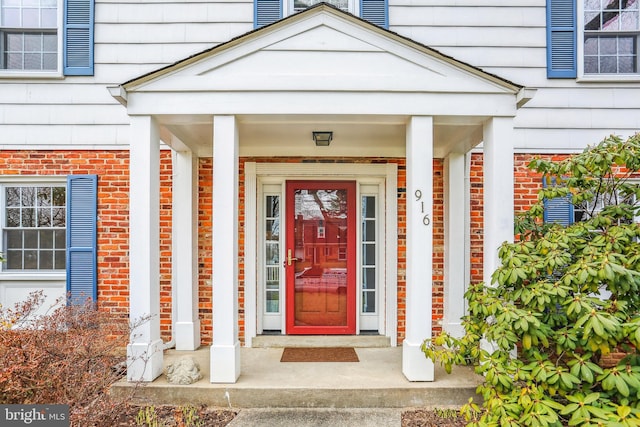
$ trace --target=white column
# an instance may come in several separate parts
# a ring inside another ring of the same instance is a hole
[[[128,381],[152,381],[162,373],[163,367],[162,341],[160,337],[159,240],[159,145],[160,141],[158,127],[154,119],[149,116],[132,116],[130,128],[131,133],[130,154],[130,207],[129,211],[130,225],[129,243],[130,287],[130,319],[133,324],[145,317],[149,319],[132,330],[127,350],[128,365],[127,374]]]
[[[422,341],[431,337],[432,331],[432,244],[433,163],[433,117],[412,117],[407,125],[406,134],[406,178],[407,182],[406,195],[407,206],[406,243],[406,336],[403,342],[403,373],[409,381],[434,381],[434,366],[421,350]]]
[[[172,234],[173,278],[173,285],[177,291],[173,293],[177,299],[173,303],[173,309],[175,313],[174,337],[176,350],[196,350],[200,345],[200,322],[198,314],[198,283],[197,252],[198,178],[197,157],[190,151],[174,152],[173,192],[173,230]]]
[[[238,337],[238,179],[238,130],[235,116],[214,116],[213,123],[213,275],[213,343],[211,349],[211,383],[235,383],[240,375],[240,345]]]
[[[444,306],[444,322],[443,329],[454,337],[461,337],[465,334],[460,320],[465,314],[466,307],[464,296],[467,278],[466,271],[466,232],[468,225],[465,206],[466,199],[465,154],[451,153],[445,159],[444,167],[445,183],[444,187],[445,255]]]
[[[504,241],[513,242],[514,234],[514,178],[513,119],[509,117],[505,118],[497,117],[487,121],[484,126],[483,151],[483,166],[484,182],[483,187],[484,217],[483,272],[484,280],[487,285],[491,284],[491,275],[500,264],[498,257],[498,249]]]

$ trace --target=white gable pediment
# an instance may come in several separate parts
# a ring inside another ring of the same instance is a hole
[[[516,94],[520,87],[475,68],[329,7],[316,7],[207,51],[166,68],[126,83],[123,87],[129,92],[228,92],[232,91],[255,92],[289,91],[300,92],[375,92]]]

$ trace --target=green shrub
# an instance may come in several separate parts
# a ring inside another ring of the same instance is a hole
[[[423,350],[428,357],[443,364],[449,372],[453,364],[474,364],[477,373],[484,375],[484,382],[477,390],[484,400],[480,420],[471,422],[471,426],[640,426],[640,226],[634,222],[640,214],[640,188],[633,178],[640,178],[640,135],[625,140],[612,136],[579,154],[558,162],[535,160],[528,166],[546,177],[551,185],[540,190],[538,203],[518,218],[516,243],[504,243],[499,250],[501,265],[492,275],[492,284],[472,284],[467,291],[469,313],[463,320],[466,333],[460,340],[444,334],[424,343]],[[582,220],[567,226],[542,223],[544,200],[569,196],[576,209],[583,211]],[[612,366],[603,362],[614,352],[622,352],[627,355]]]

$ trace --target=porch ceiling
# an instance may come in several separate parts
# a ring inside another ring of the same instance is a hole
[[[405,156],[405,127],[408,116],[378,115],[372,116],[356,115],[328,115],[318,116],[296,115],[238,115],[240,156],[270,156],[277,155],[300,156],[370,156],[401,157]],[[213,140],[212,116],[205,115],[155,116],[162,128],[162,139],[168,145],[177,150],[189,149],[201,157],[208,157],[212,156]],[[465,152],[481,142],[482,138],[482,123],[488,117],[474,116],[435,116],[434,121],[434,157],[443,158],[452,151]],[[334,139],[329,147],[315,147],[312,138],[312,131],[333,131]]]

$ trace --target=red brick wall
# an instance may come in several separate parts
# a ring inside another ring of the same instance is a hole
[[[1,175],[40,176],[46,175],[55,176],[77,174],[98,174],[97,241],[98,299],[102,306],[118,317],[128,320],[129,299],[129,150],[87,150],[43,151],[1,150],[0,155],[0,162],[4,165],[0,170]],[[161,154],[161,285],[161,311],[162,335],[165,340],[171,337],[171,318],[170,314],[171,296],[171,162],[169,151],[163,150]]]
[[[483,163],[482,154],[476,153],[471,156],[470,178],[471,208],[470,214],[471,218],[470,224],[471,250],[471,281],[475,283],[483,281],[483,169]],[[527,154],[514,154],[514,212],[518,213],[526,210],[537,201],[537,194],[541,186],[542,175],[535,173],[527,168],[528,163],[535,158],[540,158],[548,160],[559,161],[569,156],[566,155],[541,154],[537,155]]]
[[[300,157],[262,158],[240,158],[239,171],[240,175],[239,192],[239,326],[240,341],[244,343],[245,320],[244,299],[244,202],[245,198],[244,185],[244,166],[247,161],[278,163],[326,162],[345,163],[394,163],[398,164],[398,223],[399,230],[398,253],[398,342],[401,343],[405,336],[406,282],[405,276],[406,258],[406,173],[405,159],[368,158],[364,159],[342,158],[316,158],[312,159]],[[199,309],[201,321],[202,344],[207,345],[211,343],[212,305],[211,284],[212,264],[211,231],[212,179],[212,158],[201,158],[199,164],[199,257]],[[443,202],[443,161],[434,160],[434,215],[433,219],[434,235],[433,318],[435,331],[440,331],[443,314],[444,234],[443,213],[444,209]]]

